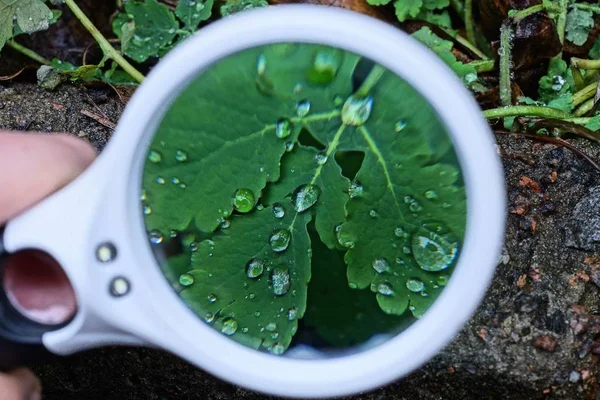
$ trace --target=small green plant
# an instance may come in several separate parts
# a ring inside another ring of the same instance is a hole
[[[465,227],[465,193],[450,140],[431,107],[416,91],[394,74],[351,53],[322,46],[297,44],[282,44],[248,50],[229,57],[204,72],[175,101],[164,118],[153,141],[144,172],[144,210],[150,241],[160,246],[185,234],[191,250],[168,261],[164,272],[180,289],[184,301],[213,327],[247,345],[281,354],[289,345],[311,301],[317,302],[305,321],[326,337],[342,337],[333,344],[353,342],[375,329],[404,321],[391,316],[421,316],[436,298],[446,282],[456,260]],[[336,320],[350,322],[351,316],[368,314],[366,320],[382,319],[372,326],[336,326]],[[343,299],[349,309],[339,315],[333,307]],[[311,275],[317,277],[311,299]],[[343,329],[356,329],[357,333],[341,335]]]

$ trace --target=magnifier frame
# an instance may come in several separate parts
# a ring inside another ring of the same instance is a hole
[[[374,19],[344,10],[312,5],[284,5],[242,13],[211,24],[171,52],[154,69],[130,101],[109,144],[92,167],[70,185],[6,226],[5,249],[37,248],[48,252],[62,265],[72,282],[79,301],[79,313],[68,326],[43,335],[44,345],[55,354],[70,354],[80,350],[107,344],[143,344],[164,348],[199,366],[218,377],[253,390],[290,397],[324,397],[348,395],[382,386],[413,371],[430,359],[457,334],[479,304],[493,275],[504,232],[505,197],[502,171],[489,127],[472,96],[450,69],[426,48],[398,29]],[[198,318],[181,300],[164,277],[148,243],[140,200],[143,166],[152,137],[169,105],[198,74],[224,57],[253,47],[282,42],[301,42],[328,45],[364,56],[392,71],[412,85],[433,107],[446,127],[458,156],[467,194],[467,229],[460,256],[449,283],[423,317],[398,335],[374,348],[343,357],[312,360],[301,360],[267,354],[243,346],[217,332]],[[97,257],[98,246],[103,243],[115,245],[116,256],[102,262]],[[117,297],[111,289],[118,277],[128,285],[126,294]]]

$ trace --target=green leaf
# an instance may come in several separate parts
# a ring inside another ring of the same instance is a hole
[[[423,0],[423,4],[426,9],[431,10],[442,9],[449,6],[450,4],[450,0]]]
[[[584,127],[589,129],[593,131],[599,131],[600,129],[600,116],[597,115],[597,116],[592,117],[590,121],[586,124],[585,123]]]
[[[246,11],[251,9],[265,7],[270,4],[265,0],[228,0],[221,6],[220,11],[221,15],[224,17],[243,11]]]
[[[423,10],[417,15],[416,19],[428,22],[435,25],[445,28],[450,29],[452,28],[452,24],[451,19],[449,13],[445,10],[441,12],[435,12],[428,10]]]
[[[40,0],[0,0],[0,50],[13,35],[13,27],[17,28],[19,32],[32,33],[38,31],[47,29],[53,17],[52,11]]]
[[[452,52],[453,45],[451,41],[444,40],[432,32],[429,27],[423,27],[419,30],[411,35],[425,45],[435,53],[458,75],[467,83],[471,83],[477,79],[477,72],[473,66],[458,61]]]
[[[435,299],[452,271],[465,227],[465,195],[450,140],[431,106],[409,85],[381,67],[355,55],[323,46],[304,44],[282,44],[250,49],[225,59],[202,73],[175,99],[156,131],[145,166],[143,181],[146,225],[153,244],[194,226],[212,239],[202,241],[192,254],[190,271],[183,277],[188,287],[180,294],[189,306],[217,329],[243,344],[281,354],[289,345],[306,307],[307,286],[315,258],[307,224],[313,220],[322,246],[346,252],[348,286],[355,288],[371,288],[377,295],[365,291],[386,314],[401,315],[409,308],[414,316],[421,316]]]
[[[282,218],[276,218],[271,207],[243,217],[234,217],[230,228],[224,230],[212,240],[201,242],[197,251],[192,254],[192,270],[187,273],[194,278],[194,284],[180,294],[191,308],[202,315],[205,320],[237,341],[254,348],[262,347],[275,353],[282,352],[288,347],[297,328],[297,320],[305,313],[307,285],[310,278],[310,241],[306,227],[311,213],[295,214],[291,206]],[[290,249],[279,253],[273,251],[269,244],[269,238],[279,230],[289,233]],[[247,265],[252,261],[258,263],[260,269],[251,280],[248,276]]]
[[[76,66],[68,62],[59,60],[57,59],[53,59],[51,64],[53,68],[69,78],[73,81],[88,81],[99,80],[101,73],[99,65],[92,65]]]
[[[403,22],[408,19],[412,19],[418,15],[423,5],[423,0],[396,0],[394,4],[395,6],[396,15],[399,21]]]
[[[593,13],[591,11],[581,10],[574,6],[567,14],[566,29],[566,38],[574,44],[581,47],[587,40],[590,32],[594,25]]]
[[[49,25],[56,23],[58,19],[62,16],[62,11],[58,10],[51,10],[53,16],[52,17],[49,21]],[[13,37],[24,33],[19,26],[20,25],[14,25],[13,33]]]
[[[391,333],[400,329],[402,325],[410,323],[413,319],[407,316],[403,318],[382,314],[375,297],[367,291],[349,288],[346,276],[347,267],[344,261],[344,253],[338,250],[330,250],[320,242],[313,232],[311,238],[313,252],[312,275],[308,290],[308,300],[306,313],[303,320],[306,325],[314,328],[317,333],[332,346],[339,347],[346,347],[360,345],[377,334]]]
[[[540,100],[548,104],[554,100],[562,97],[570,93],[575,86],[573,79],[572,74],[565,61],[561,59],[552,59],[550,62],[547,74],[540,79],[538,91],[540,96]]]
[[[374,6],[378,6],[385,5],[389,4],[392,0],[367,0],[367,3]]]
[[[126,48],[123,52],[128,56],[138,62],[144,62],[149,58],[158,55],[161,50],[170,45],[176,36],[179,25],[173,13],[163,4],[159,3],[155,0],[144,0],[143,2],[137,1],[128,1],[125,5],[125,12],[118,15],[113,22],[113,31],[121,40],[125,39],[127,43]],[[129,28],[123,33],[123,25],[131,21],[135,22],[135,28],[132,33]],[[132,36],[131,41],[126,40]]]
[[[593,59],[600,59],[600,36],[599,36],[594,43],[593,47],[590,49],[589,53],[589,57]]]
[[[558,109],[570,113],[574,109],[573,98],[572,93],[566,93],[561,96],[552,100],[548,103],[548,107]]]
[[[214,0],[179,0],[178,4],[175,10],[175,13],[179,19],[183,22],[186,28],[193,32],[197,30],[200,23],[210,18],[212,11]]]

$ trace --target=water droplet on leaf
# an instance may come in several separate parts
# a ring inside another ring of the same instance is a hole
[[[276,126],[275,132],[277,137],[281,139],[286,138],[292,133],[292,131],[293,125],[289,119],[284,118],[277,121]]]
[[[271,346],[269,350],[272,354],[276,355],[280,355],[284,353],[285,349],[285,348],[282,344],[278,343],[277,343],[272,346]]]
[[[236,320],[232,317],[227,317],[222,320],[222,325],[221,332],[229,336],[233,335],[237,330],[238,328],[238,324]]]
[[[183,286],[187,287],[192,285],[193,284],[195,280],[193,276],[189,274],[182,274],[179,279],[179,283]]]
[[[398,134],[399,133],[404,130],[407,125],[407,122],[404,120],[400,120],[396,122],[395,126],[395,130]]]
[[[318,186],[310,184],[306,184],[308,185],[303,185],[297,188],[293,195],[293,203],[294,209],[298,212],[302,212],[310,208],[317,202],[321,192],[320,188]]]
[[[377,287],[377,292],[381,294],[386,296],[390,296],[394,294],[393,290],[390,284],[386,282],[381,282],[383,283],[379,283]]]
[[[159,244],[163,242],[163,236],[161,232],[155,229],[152,229],[149,233],[148,237],[150,242],[154,244]]]
[[[297,317],[297,310],[295,307],[288,309],[287,317],[289,321],[292,321],[296,319]]]
[[[248,277],[249,278],[254,279],[259,277],[262,275],[264,268],[264,262],[261,260],[256,259],[252,259],[246,266],[246,273]]]
[[[278,230],[274,232],[271,236],[269,240],[271,248],[275,252],[281,252],[285,251],[288,247],[291,239],[291,235],[289,231],[281,229],[283,230]]]
[[[280,266],[273,269],[270,274],[270,284],[275,295],[280,296],[285,295],[289,290],[291,284],[289,274],[287,267],[283,266]]]
[[[458,242],[455,236],[451,233],[446,231],[438,225],[424,224],[424,230],[421,234],[413,236],[412,244],[412,248],[415,260],[423,270],[434,272],[446,269],[452,264],[455,259],[458,252]]]
[[[424,283],[419,279],[414,278],[416,279],[408,279],[406,283],[406,287],[412,292],[418,293],[419,292],[423,291],[425,287]]]
[[[281,204],[277,203],[275,203],[272,208],[273,214],[275,218],[282,218],[285,216],[285,212],[284,208]]]
[[[360,126],[366,122],[370,116],[373,104],[373,97],[355,98],[351,95],[346,101],[342,109],[342,113],[341,115],[342,121],[345,125]]]
[[[157,177],[155,181],[156,181],[156,183],[161,185],[165,184],[165,180],[164,178],[159,176],[160,177]]]
[[[310,111],[311,105],[310,101],[306,100],[301,100],[303,101],[298,102],[296,106],[296,115],[299,117],[305,117]]]
[[[239,212],[243,213],[247,213],[251,211],[254,207],[255,201],[254,193],[249,189],[241,188],[236,191],[234,195],[233,201],[233,205],[235,209]]]
[[[321,152],[320,152],[315,155],[315,159],[317,163],[317,164],[322,165],[326,163],[328,159],[327,153],[323,151]]]
[[[362,197],[364,193],[364,188],[361,183],[357,180],[354,180],[350,185],[348,192],[350,198]]]
[[[187,161],[188,158],[187,153],[181,150],[176,150],[175,155],[176,160],[179,162],[183,162]]]
[[[432,190],[429,190],[425,192],[425,198],[429,199],[430,200],[435,200],[439,198],[439,197],[436,191]]]
[[[388,273],[392,270],[391,269],[389,262],[384,258],[376,258],[374,261],[373,259],[372,266],[374,270],[381,274],[384,273]]]
[[[160,163],[162,160],[162,155],[158,151],[152,150],[148,153],[148,160],[153,163]]]

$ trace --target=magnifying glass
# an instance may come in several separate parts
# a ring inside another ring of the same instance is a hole
[[[384,23],[345,10],[296,4],[248,12],[216,22],[170,53],[153,71],[129,103],[113,138],[95,163],[74,182],[7,225],[2,239],[5,253],[34,248],[48,253],[65,271],[79,302],[74,319],[59,325],[44,325],[26,318],[7,292],[1,298],[0,331],[3,367],[15,366],[45,352],[63,355],[98,346],[121,344],[161,347],[230,382],[270,394],[303,397],[341,396],[381,386],[420,367],[455,335],[475,309],[492,277],[502,237],[504,214],[503,180],[488,125],[459,79],[422,45]]]

